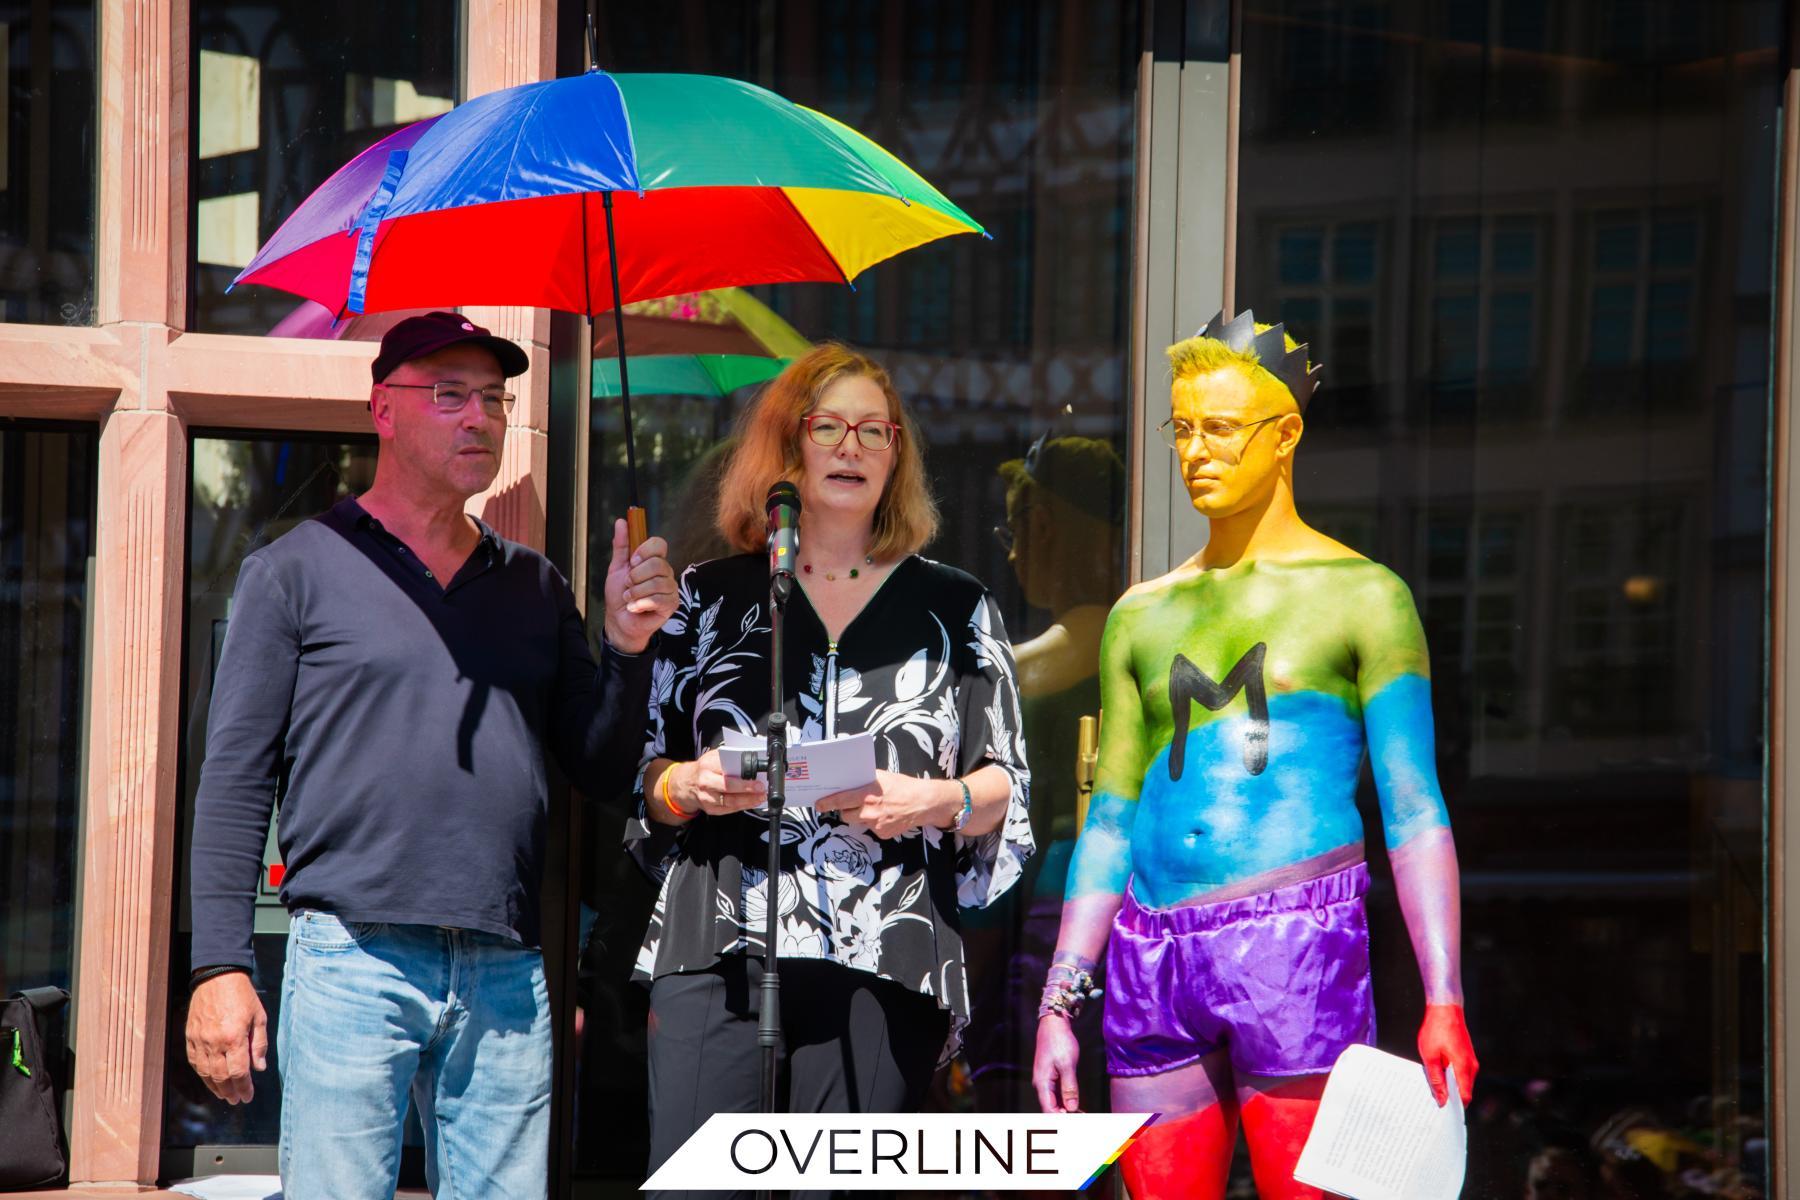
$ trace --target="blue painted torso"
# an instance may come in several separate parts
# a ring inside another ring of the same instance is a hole
[[[1266,768],[1254,776],[1246,769],[1242,748],[1250,719],[1242,713],[1206,723],[1186,734],[1185,765],[1179,780],[1170,780],[1168,747],[1155,756],[1146,772],[1130,830],[1132,887],[1140,902],[1159,908],[1181,903],[1209,891],[1299,862],[1363,839],[1363,826],[1354,801],[1365,745],[1361,714],[1351,714],[1342,699],[1312,691],[1271,695],[1269,702],[1269,750]]]

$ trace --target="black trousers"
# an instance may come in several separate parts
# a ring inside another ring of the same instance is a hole
[[[827,962],[785,959],[780,963],[782,1039],[777,1049],[779,1107],[787,1112],[904,1112],[916,1110],[925,1095],[948,1030],[948,1016],[933,999],[867,973]],[[650,1171],[654,1171],[715,1113],[761,1111],[761,1058],[757,1038],[761,960],[732,954],[707,971],[664,976],[652,984],[647,1043],[650,1115]],[[727,1192],[693,1192],[696,1197],[716,1198]],[[670,1200],[689,1193],[651,1193]]]

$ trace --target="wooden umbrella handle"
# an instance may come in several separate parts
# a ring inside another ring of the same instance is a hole
[[[628,540],[628,549],[634,553],[648,536],[647,513],[645,508],[638,506],[629,506],[626,515]]]

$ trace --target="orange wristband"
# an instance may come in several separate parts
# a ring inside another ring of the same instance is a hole
[[[672,763],[663,773],[660,782],[661,797],[665,806],[670,812],[683,821],[692,819],[695,814],[685,811],[676,804],[672,798],[670,787],[672,773],[676,765]]]

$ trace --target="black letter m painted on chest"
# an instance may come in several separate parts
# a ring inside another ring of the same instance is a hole
[[[1216,712],[1226,707],[1241,691],[1247,695],[1250,724],[1244,735],[1243,761],[1246,771],[1253,776],[1262,774],[1268,763],[1269,717],[1264,674],[1266,643],[1259,642],[1246,651],[1221,682],[1216,682],[1181,654],[1175,654],[1170,671],[1169,694],[1174,726],[1168,761],[1170,781],[1179,781],[1184,769],[1185,745],[1189,724],[1191,703],[1197,702]]]

